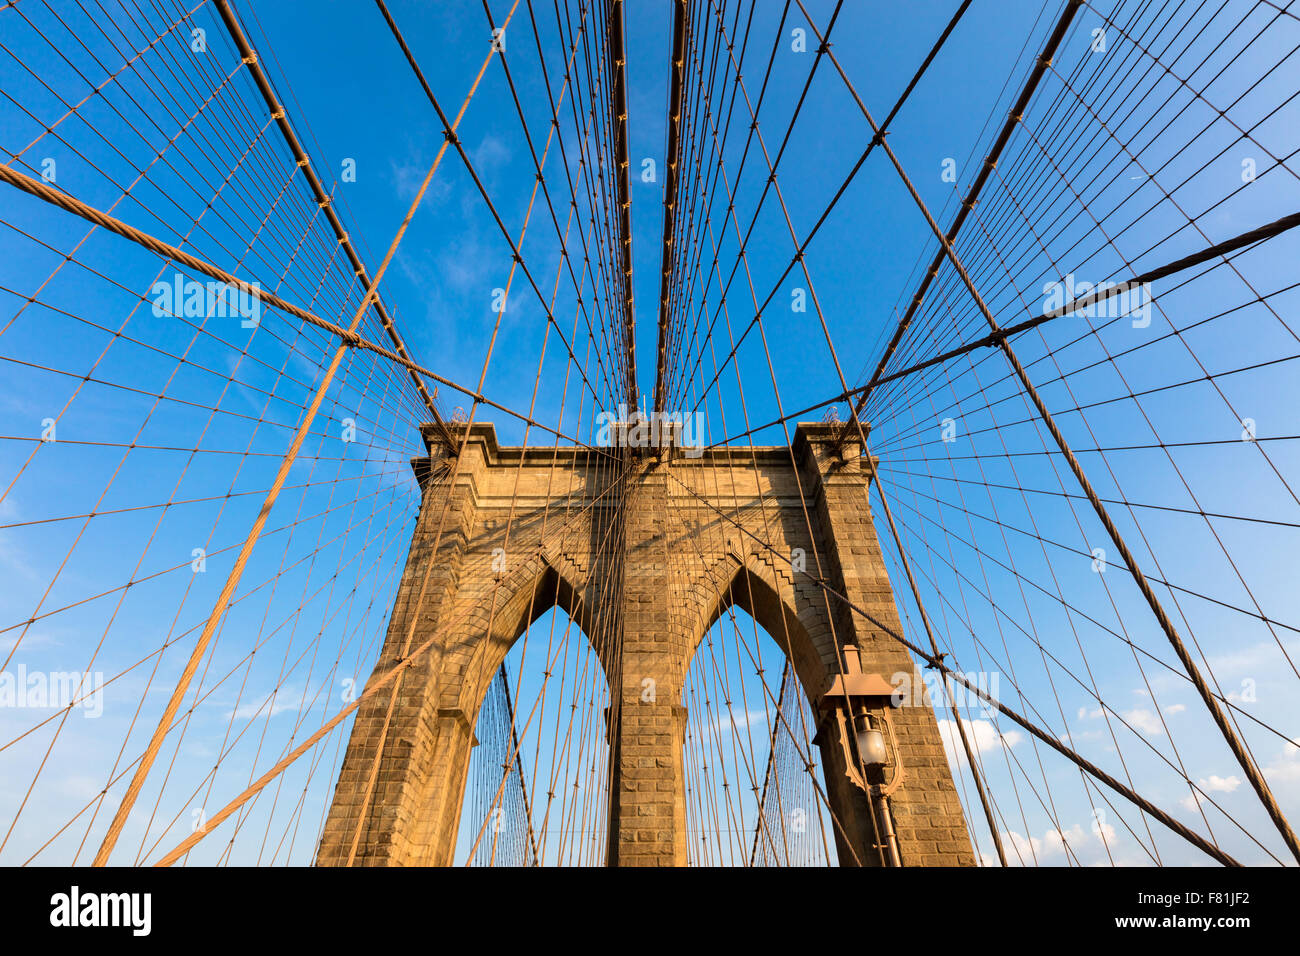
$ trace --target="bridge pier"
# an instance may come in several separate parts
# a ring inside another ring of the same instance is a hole
[[[621,659],[618,663],[622,692],[610,722],[616,779],[612,786],[607,862],[612,866],[685,866],[688,862],[684,752],[687,712],[681,700],[681,687],[691,646],[679,613],[673,612],[671,569],[677,561],[669,552],[668,482],[664,467],[651,460],[635,466],[640,470],[625,501],[626,560],[622,577],[623,630]]]
[[[838,426],[800,424],[792,448],[714,449],[698,457],[633,457],[612,469],[610,456],[578,448],[500,448],[491,425],[470,426],[455,469],[441,467],[434,435],[427,433],[432,456],[414,463],[425,492],[387,638],[370,682],[382,680],[402,661],[408,665],[360,707],[317,855],[320,865],[454,865],[475,721],[489,685],[511,645],[539,615],[558,604],[591,640],[609,686],[606,863],[621,866],[681,866],[695,858],[687,828],[688,780],[684,747],[691,725],[683,690],[692,657],[711,625],[733,604],[749,613],[788,655],[800,685],[821,720],[816,737],[840,864],[876,866],[892,858],[882,832],[889,829],[901,865],[969,865],[974,857],[931,703],[918,697],[891,712],[902,782],[890,795],[887,821],[852,776],[840,725],[820,704],[849,656],[890,683],[915,671],[909,655],[885,630],[902,631],[868,504],[870,468],[853,445],[837,445]]]

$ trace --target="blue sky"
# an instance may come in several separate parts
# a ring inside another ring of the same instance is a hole
[[[33,669],[133,670],[108,689],[105,717],[70,721],[2,862],[20,862],[99,790],[143,698],[132,747],[152,724],[217,589],[326,357],[323,335],[274,315],[254,336],[222,327],[219,340],[144,311],[130,318],[130,339],[112,335],[149,287],[161,263],[113,236],[93,235],[77,256],[121,285],[59,262],[85,233],[84,223],[7,190],[0,234],[4,371],[3,617],[20,625],[37,606],[67,610],[0,636],[0,652]],[[1017,338],[1016,349],[1071,442],[1084,466],[1149,576],[1183,632],[1241,708],[1281,732],[1243,720],[1241,730],[1292,816],[1300,812],[1300,768],[1294,710],[1296,487],[1294,338],[1296,237],[1288,233],[1193,281],[1164,280],[1149,328],[1118,318],[1090,336],[1074,317]],[[1002,700],[1073,739],[1081,751],[1203,830],[1185,784],[1126,728],[1110,731],[1093,698],[1061,668],[1101,687],[1108,704],[1277,853],[1279,843],[1186,681],[1156,661],[1178,665],[1096,519],[1046,437],[994,351],[879,390],[867,410],[887,493],[930,614],[963,669],[1000,672]],[[1046,281],[1070,272],[1097,282],[1164,263],[1298,209],[1295,17],[1235,2],[1168,20],[1136,3],[1096,4],[1081,11],[1036,105],[957,247],[1001,324],[1038,314]],[[266,768],[307,700],[306,731],[337,710],[340,680],[365,680],[382,632],[418,500],[405,461],[419,450],[418,409],[403,376],[364,356],[350,358],[269,525],[289,529],[261,545],[223,633],[259,633],[269,650],[249,665],[239,640],[219,643],[207,687],[231,672],[195,714],[163,818],[190,812],[180,792],[205,791],[201,764],[247,722],[233,765]],[[356,0],[235,4],[370,269],[377,267],[442,139],[440,126],[372,3]],[[889,142],[932,213],[946,227],[1058,13],[1056,3],[976,2],[893,125]],[[461,163],[445,158],[381,287],[415,358],[456,383],[477,383],[497,318],[490,303],[510,272],[510,252]],[[881,150],[874,152],[807,252],[826,327],[850,387],[865,381],[935,250],[932,234]],[[155,105],[156,130],[130,110],[146,79],[128,76],[112,89],[120,114],[93,103],[50,138],[39,129],[89,93],[88,81],[6,9],[0,121],[7,161],[37,176],[47,154],[57,160],[59,188],[102,209],[118,200],[130,161],[147,160],[175,131]],[[758,300],[777,287],[762,324],[736,353],[744,400],[729,369],[701,405],[711,443],[835,395],[840,385],[816,313],[790,310],[799,272],[776,285],[794,250],[778,205],[768,197],[745,256]],[[1013,729],[976,713],[972,727],[1004,811],[1005,840],[1045,863],[1151,862],[1113,813],[1100,828],[1078,772]],[[667,2],[627,2],[630,161],[639,388],[653,389],[670,26]],[[546,313],[521,275],[515,278],[482,392],[571,435],[580,414],[584,439],[611,392],[590,360],[594,394],[583,394],[553,330],[538,374]],[[182,137],[119,215],[273,288],[279,271],[268,232],[241,258],[253,225],[291,220],[288,210],[232,206],[232,225],[185,237],[205,198],[183,184],[206,148]],[[839,63],[879,122],[956,8],[955,2],[846,3],[832,38]],[[867,125],[830,64],[823,60],[777,173],[796,235],[806,235],[870,138]],[[515,234],[524,220],[535,171],[503,73],[493,62],[458,132],[501,218]],[[480,5],[393,1],[391,7],[443,108],[453,115],[484,58],[490,29]],[[947,268],[890,370],[988,331]],[[792,4],[758,120],[774,156],[814,57],[791,50],[791,30],[807,25]],[[522,7],[507,35],[507,57],[539,152],[550,110]],[[754,310],[744,267],[727,293],[728,314],[699,356],[701,374],[675,398],[691,408]],[[323,290],[307,260],[288,270],[279,293],[345,323],[356,291]],[[209,155],[236,157],[267,119],[245,75],[232,87],[251,112],[214,125]],[[3,824],[15,811],[50,739],[36,734],[4,751]],[[555,230],[539,200],[522,250],[539,287],[549,294],[559,261]],[[1051,164],[1078,163],[1077,182],[1108,236],[1065,194],[1035,212],[1032,238],[1015,210],[1056,185]],[[784,5],[760,0],[744,77],[755,100]],[[909,638],[923,633],[877,499],[872,503]],[[1092,115],[1056,129],[1072,100],[1059,77],[1086,75],[1084,100],[1104,103],[1118,141]],[[22,7],[95,85],[103,78],[42,4]],[[768,170],[751,150],[734,201],[746,227]],[[1269,857],[1214,810],[1206,814],[1223,847],[1252,863]],[[1161,39],[1162,57],[1205,98],[1149,66],[1122,27]],[[213,77],[238,61],[206,6]],[[332,788],[333,737],[308,788],[314,814]],[[169,500],[203,503],[78,521],[46,521]],[[575,327],[576,295],[562,284],[553,313],[567,337]],[[1157,832],[1163,862],[1203,862],[1202,855]],[[480,408],[505,444],[524,440],[521,423]],[[966,778],[967,815],[984,854],[992,848]],[[720,258],[730,272],[738,244],[715,213]],[[148,687],[152,649],[183,634]],[[292,858],[308,853],[316,824],[305,811]],[[58,418],[59,442],[33,448],[44,417]],[[334,442],[349,416],[363,438],[341,454]],[[727,176],[737,171],[746,117],[726,149]],[[6,741],[31,725],[30,714],[3,714]],[[86,29],[85,43],[108,62],[116,45]],[[194,547],[208,551],[211,572],[188,573]],[[472,403],[443,386],[438,399],[446,412]],[[719,303],[716,282],[696,314],[712,321]],[[1050,809],[1029,794],[1028,778],[1057,799]],[[659,164],[653,184],[635,175],[646,157]],[[786,432],[772,426],[753,441],[782,445]],[[1243,189],[1243,160],[1256,161],[1260,178]],[[806,5],[823,29],[834,3]],[[307,784],[305,763],[285,783],[286,794]],[[1092,53],[1093,29],[1108,29],[1108,50]],[[113,388],[76,381],[90,367]],[[582,326],[573,341],[581,367],[588,341]],[[224,803],[226,782],[195,803]],[[81,833],[50,850],[70,858]],[[536,4],[546,39],[555,14]],[[1239,440],[1247,417],[1262,441]],[[233,858],[258,859],[252,839]],[[225,453],[183,457],[201,444]]]

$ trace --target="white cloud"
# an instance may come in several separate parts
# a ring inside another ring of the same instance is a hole
[[[1124,712],[1122,715],[1127,723],[1138,730],[1153,736],[1163,736],[1163,727],[1157,714],[1150,710],[1139,708]]]
[[[1023,734],[1013,729],[1001,734],[991,721],[981,719],[973,720],[962,718],[962,725],[965,729],[967,738],[973,750],[978,754],[1000,746],[1013,747],[1024,739]],[[967,766],[966,756],[956,724],[952,719],[940,719],[938,723],[941,736],[950,762],[959,767]]]
[[[1055,857],[1065,857],[1068,849],[1070,857],[1077,858],[1088,843],[1087,833],[1082,825],[1076,823],[1063,829],[1049,828],[1041,838],[1032,836],[1027,837],[1015,831],[1003,831],[1001,836],[1009,865],[1031,865],[1036,862],[1045,863],[1052,862]],[[1115,831],[1110,825],[1102,823],[1108,841],[1113,840]],[[1094,836],[1099,836],[1099,823],[1094,819],[1091,829]]]
[[[1005,831],[1001,834],[1008,865],[1032,865],[1041,852],[1042,844],[1038,838],[1032,837],[1027,838],[1016,831]]]
[[[1294,740],[1287,743],[1277,758],[1267,766],[1263,768],[1263,773],[1270,783],[1300,783],[1300,740]]]
[[[1223,777],[1212,774],[1207,778],[1201,778],[1198,783],[1201,791],[1208,793],[1216,792],[1231,793],[1240,787],[1242,781],[1234,775]],[[1183,807],[1190,811],[1196,811],[1199,805],[1205,802],[1207,798],[1202,792],[1192,791],[1189,795],[1183,798],[1180,802]]]
[[[1063,853],[1067,845],[1074,849],[1078,847],[1085,839],[1084,831],[1080,825],[1076,824],[1063,831],[1056,829],[1049,829],[1043,837],[1044,854]]]

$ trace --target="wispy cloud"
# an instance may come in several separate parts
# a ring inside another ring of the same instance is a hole
[[[226,711],[224,715],[226,719],[250,719],[269,716],[273,717],[287,711],[297,712],[299,708],[301,693],[286,686],[263,697],[260,701],[242,704],[233,710]]]

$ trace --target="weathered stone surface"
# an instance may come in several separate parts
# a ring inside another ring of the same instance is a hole
[[[800,424],[790,447],[714,449],[699,457],[615,459],[584,448],[499,448],[492,425],[471,427],[459,461],[442,459],[429,431],[430,457],[413,463],[426,488],[405,571],[372,682],[431,640],[392,686],[367,699],[358,711],[318,853],[321,865],[450,865],[454,852],[476,716],[495,670],[528,624],[557,603],[576,621],[595,647],[611,686],[608,862],[613,865],[686,865],[687,855],[683,744],[688,715],[680,697],[693,652],[710,626],[732,603],[750,613],[786,652],[813,706],[840,668],[844,647],[858,647],[863,669],[886,677],[914,670],[905,649],[833,591],[886,627],[902,632],[869,509],[867,471],[855,448],[838,449],[835,426]],[[931,707],[913,705],[892,711],[906,779],[890,801],[903,865],[973,864],[970,842]],[[818,736],[840,862],[880,865],[876,819],[864,794],[847,777],[836,722],[826,720]]]

